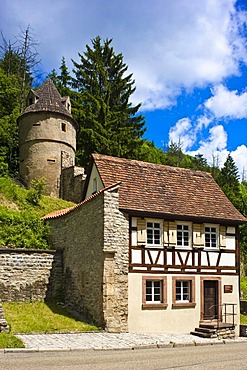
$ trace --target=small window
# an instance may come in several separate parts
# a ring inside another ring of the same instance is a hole
[[[47,162],[51,163],[55,163],[57,161],[54,159],[47,159]]]
[[[172,305],[173,308],[180,307],[195,307],[195,278],[193,277],[173,277],[172,280],[173,280]]]
[[[217,227],[205,226],[205,247],[210,248],[217,248],[218,244],[217,246]]]
[[[66,132],[66,123],[62,122],[61,126],[62,130],[62,131]]]
[[[186,247],[190,246],[190,230],[189,225],[183,224],[177,224],[177,246]]]
[[[167,306],[167,296],[166,289],[167,291],[166,281],[166,277],[158,277],[158,276],[154,278],[148,277],[143,277],[142,308],[166,308]]]
[[[94,178],[93,181],[93,193],[97,192],[97,178]]]
[[[161,243],[161,224],[157,222],[147,222],[147,244],[150,245],[160,245]]]

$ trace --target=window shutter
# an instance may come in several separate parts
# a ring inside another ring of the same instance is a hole
[[[226,227],[224,226],[220,226],[220,234],[219,243],[220,245],[218,246],[225,248],[226,246]]]
[[[203,225],[199,224],[193,224],[193,247],[202,247],[204,245],[203,234]]]
[[[169,225],[167,221],[164,221],[163,224],[163,239],[164,245],[168,245],[169,228],[168,224]]]
[[[176,222],[169,222],[169,245],[172,246],[174,245],[175,247],[177,240],[177,227]]]
[[[146,244],[146,220],[142,219],[137,219],[137,243],[138,245],[142,244]]]

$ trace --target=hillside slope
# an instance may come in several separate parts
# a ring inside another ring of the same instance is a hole
[[[0,177],[0,246],[19,248],[50,249],[47,240],[49,233],[49,228],[39,219],[44,215],[50,212],[75,205],[72,203],[56,198],[42,195],[42,188],[41,183],[36,183],[33,189],[27,190],[21,187],[10,178]]]

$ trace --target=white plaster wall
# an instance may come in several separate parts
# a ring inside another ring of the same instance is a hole
[[[195,275],[195,300],[196,304],[195,308],[172,308],[172,276],[179,276],[175,274],[167,275],[167,308],[155,309],[142,309],[142,273],[130,273],[128,286],[129,292],[128,296],[129,300],[128,305],[129,309],[128,316],[128,326],[129,332],[158,333],[162,333],[187,334],[199,326],[201,306],[201,295],[200,291],[201,287],[200,278],[201,276],[205,278],[205,275]],[[239,323],[239,306],[238,283],[238,276],[221,276],[222,296],[222,303],[237,303],[236,309],[237,313],[236,319],[236,323]],[[224,285],[233,285],[233,293],[224,293]],[[149,276],[155,278],[155,275],[147,274],[143,273],[143,276]],[[238,333],[238,328],[235,332]],[[186,276],[193,276],[192,274]],[[218,278],[219,274],[215,277]]]
[[[97,169],[94,163],[93,166],[90,178],[86,195],[86,198],[92,195],[94,191],[93,186],[93,181],[95,177],[97,180],[97,191],[98,191],[104,188],[102,181],[100,177]]]

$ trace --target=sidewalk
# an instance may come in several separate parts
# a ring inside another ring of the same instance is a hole
[[[124,333],[117,334],[102,332],[86,332],[81,333],[59,334],[39,334],[17,335],[24,342],[26,350],[40,351],[63,350],[92,350],[127,349],[159,347],[171,347],[191,345],[218,344],[237,342],[247,342],[247,338],[227,339],[225,340],[209,339],[200,338],[192,335],[152,334],[146,334]]]

